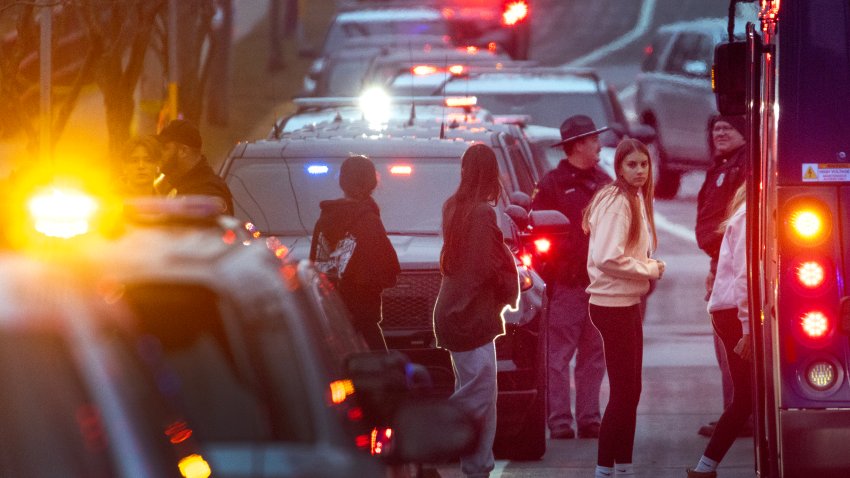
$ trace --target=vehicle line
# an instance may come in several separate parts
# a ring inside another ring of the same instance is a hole
[[[696,244],[695,234],[693,230],[669,220],[663,215],[655,211],[655,224],[656,228],[667,232],[680,239]]]
[[[572,61],[566,63],[565,66],[585,66],[600,59],[625,46],[645,34],[651,25],[651,20],[653,16],[656,4],[656,0],[643,0],[640,13],[635,27],[630,31],[618,39],[602,47]]]

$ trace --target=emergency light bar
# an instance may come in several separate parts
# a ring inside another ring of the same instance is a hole
[[[308,98],[304,98],[294,98],[293,103],[300,109],[326,109],[340,107],[360,106],[360,97],[336,97]],[[446,98],[441,96],[388,96],[390,104],[410,104],[440,106],[445,105]]]

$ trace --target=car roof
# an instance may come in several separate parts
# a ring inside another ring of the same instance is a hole
[[[729,21],[725,18],[700,18],[687,21],[676,22],[660,26],[657,31],[660,33],[664,32],[687,31],[698,31],[724,34],[727,30]],[[735,23],[735,35],[744,35],[746,20],[738,18]]]
[[[343,40],[342,49],[372,47],[386,50],[387,49],[393,47],[412,45],[419,47],[419,46],[431,44],[436,47],[439,46],[452,47],[449,37],[442,35],[422,34],[418,35],[396,34],[380,34],[367,36],[353,37]],[[344,53],[342,50],[334,53]]]

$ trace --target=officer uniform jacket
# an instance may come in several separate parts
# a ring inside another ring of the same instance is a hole
[[[720,225],[729,215],[728,209],[736,191],[744,183],[746,171],[745,167],[746,145],[724,156],[717,156],[712,167],[707,171],[704,182],[698,194],[697,203],[697,215],[695,232],[698,246],[711,257],[711,271],[715,272],[719,253],[724,231],[720,230]]]
[[[175,191],[177,195],[207,195],[221,198],[224,202],[226,207],[225,214],[232,215],[234,214],[233,202],[231,193],[225,181],[217,174],[213,171],[206,158],[202,158],[195,166],[184,175],[176,178],[172,177],[166,172],[166,178]]]
[[[557,283],[577,287],[586,287],[589,283],[586,263],[587,259],[589,239],[581,227],[583,212],[598,189],[612,182],[611,178],[598,166],[585,170],[579,169],[564,158],[555,169],[549,172],[539,181],[532,200],[532,210],[557,210],[564,214],[570,222],[570,234],[567,239],[553,242],[550,259],[544,267],[542,274],[549,284]]]

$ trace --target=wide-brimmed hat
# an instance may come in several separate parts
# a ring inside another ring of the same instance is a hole
[[[597,129],[593,121],[590,117],[583,115],[575,115],[568,118],[561,124],[560,129],[561,141],[552,145],[552,147],[559,147],[569,142],[577,140],[589,136],[601,133],[611,128],[604,126]]]

